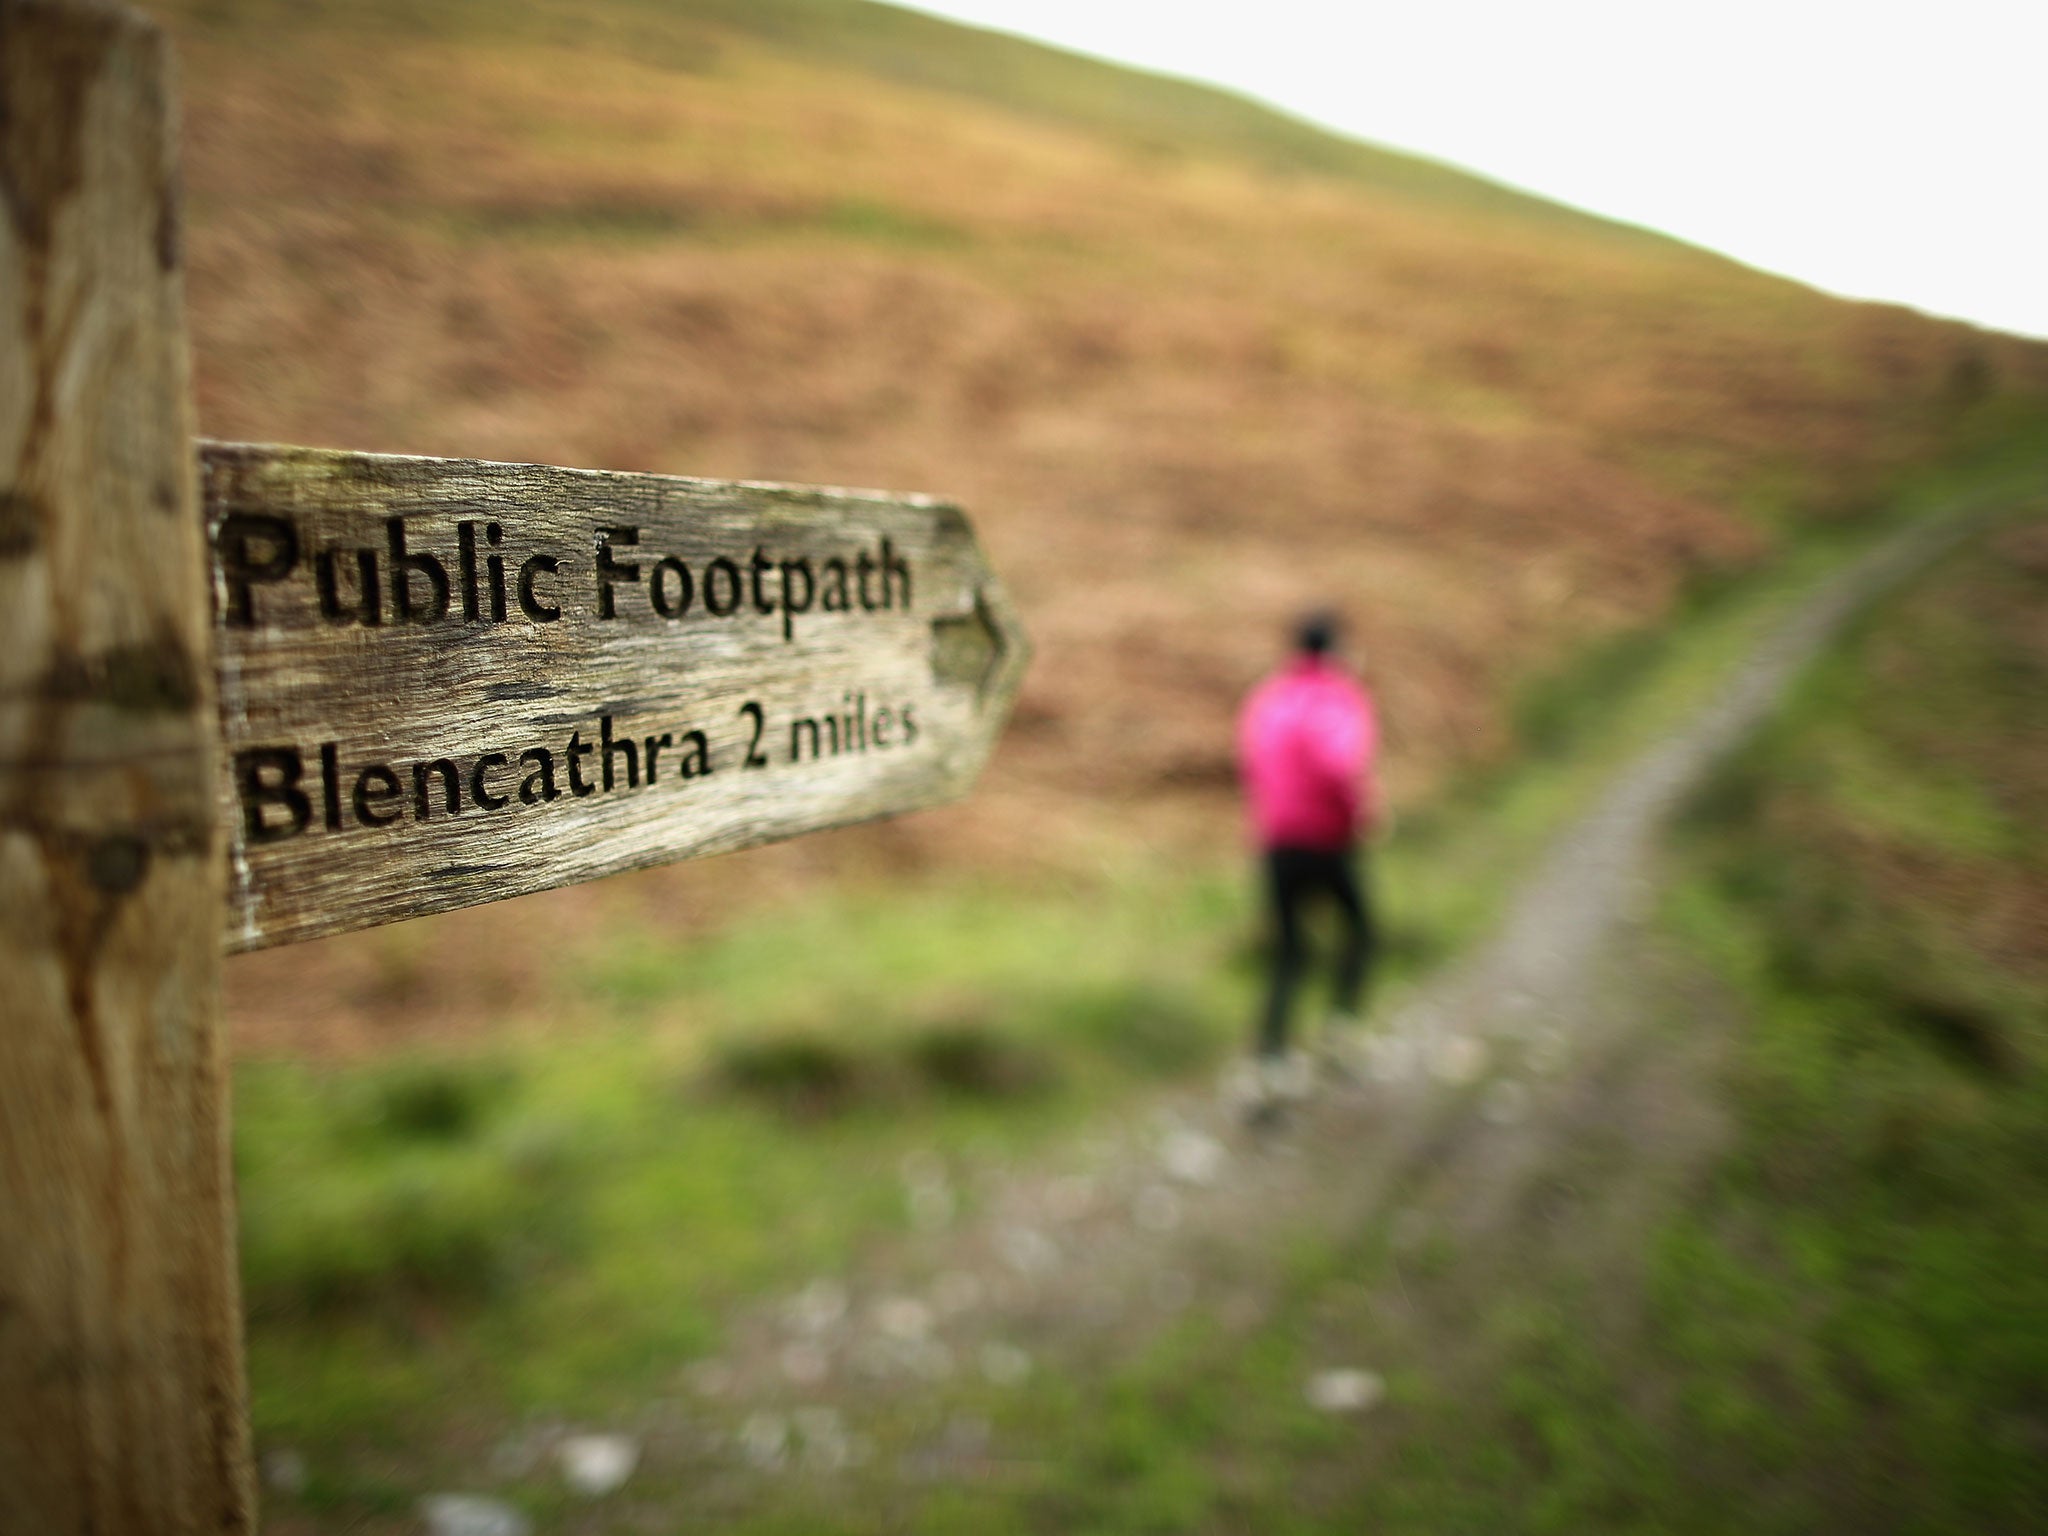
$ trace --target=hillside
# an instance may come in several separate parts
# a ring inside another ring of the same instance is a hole
[[[629,882],[615,899],[677,926],[701,921],[739,889],[847,868],[1075,874],[1171,852],[1229,847],[1228,718],[1290,612],[1332,598],[1352,611],[1391,725],[1396,793],[1410,803],[1453,769],[1507,752],[1510,690],[1598,635],[1657,619],[1692,580],[1757,561],[1793,531],[1860,515],[1899,477],[1969,440],[2048,419],[2048,348],[1818,294],[1667,240],[1567,212],[1427,163],[1345,142],[1239,99],[853,0],[452,0],[317,7],[275,0],[165,0],[185,71],[192,308],[202,426],[224,437],[936,491],[967,504],[1035,632],[1040,658],[989,783],[966,808]],[[238,968],[244,1013],[327,967],[340,975],[368,938]],[[454,918],[469,948],[511,930],[519,905]],[[574,936],[593,897],[541,897],[552,929]]]
[[[820,893],[681,944],[623,924],[568,963],[548,1031],[358,1062],[245,1061],[237,1074],[238,1166],[257,1429],[278,1532],[411,1533],[438,1489],[476,1490],[548,1531],[1721,1530],[2005,1529],[2040,1500],[2024,1319],[2038,1314],[2040,1002],[2039,749],[2026,707],[2041,685],[2039,460],[2031,474],[1945,502],[1851,558],[1810,549],[1670,628],[1632,679],[1599,687],[1595,727],[1451,818],[1406,823],[1380,850],[1382,881],[1403,895],[1395,971],[1457,955],[1379,1010],[1350,1083],[1331,1082],[1276,1131],[1248,1136],[1208,1073],[1238,1052],[1253,986],[1229,875],[1170,872],[1108,891]],[[1470,907],[1529,835],[1578,808],[1486,944],[1468,946]],[[564,1484],[578,1435],[595,1429],[639,1455],[625,1487],[595,1503]],[[2035,513],[1888,602],[1882,595],[1995,513]],[[1701,774],[1759,719],[1774,721],[1733,773]],[[1692,806],[1680,858],[1653,852],[1679,806]]]

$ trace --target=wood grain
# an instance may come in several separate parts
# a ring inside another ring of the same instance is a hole
[[[204,556],[194,486],[167,49],[153,28],[115,7],[8,0],[0,4],[0,996],[0,1529],[8,1532],[237,1533],[253,1526],[217,984],[225,850],[216,815],[215,720]]]
[[[213,565],[224,761],[220,797],[232,844],[226,946],[242,950],[469,905],[935,804],[964,793],[987,757],[1027,664],[1026,638],[959,509],[930,498],[621,473],[245,445],[202,445],[205,515]]]

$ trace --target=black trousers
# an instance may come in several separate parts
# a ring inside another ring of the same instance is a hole
[[[1376,941],[1371,911],[1359,869],[1361,857],[1355,849],[1333,850],[1282,847],[1266,850],[1265,873],[1273,933],[1269,986],[1258,1039],[1259,1054],[1276,1057],[1286,1050],[1290,1014],[1306,961],[1302,916],[1309,906],[1327,900],[1337,911],[1340,927],[1334,979],[1333,1005],[1341,1013],[1356,1014]]]

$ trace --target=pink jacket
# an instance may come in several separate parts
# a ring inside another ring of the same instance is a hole
[[[1369,693],[1336,666],[1321,658],[1303,655],[1262,683],[1248,699],[1238,722],[1238,758],[1255,833],[1262,846],[1335,850],[1351,845],[1371,821],[1370,771],[1377,742],[1375,715]]]

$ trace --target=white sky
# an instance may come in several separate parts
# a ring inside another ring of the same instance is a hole
[[[1148,68],[1218,83],[1360,138],[1441,159],[1570,204],[1658,229],[1841,294],[1884,299],[2048,338],[2048,0],[1693,0],[1401,0],[1376,4],[1325,0],[1180,0],[918,0],[918,8]]]

